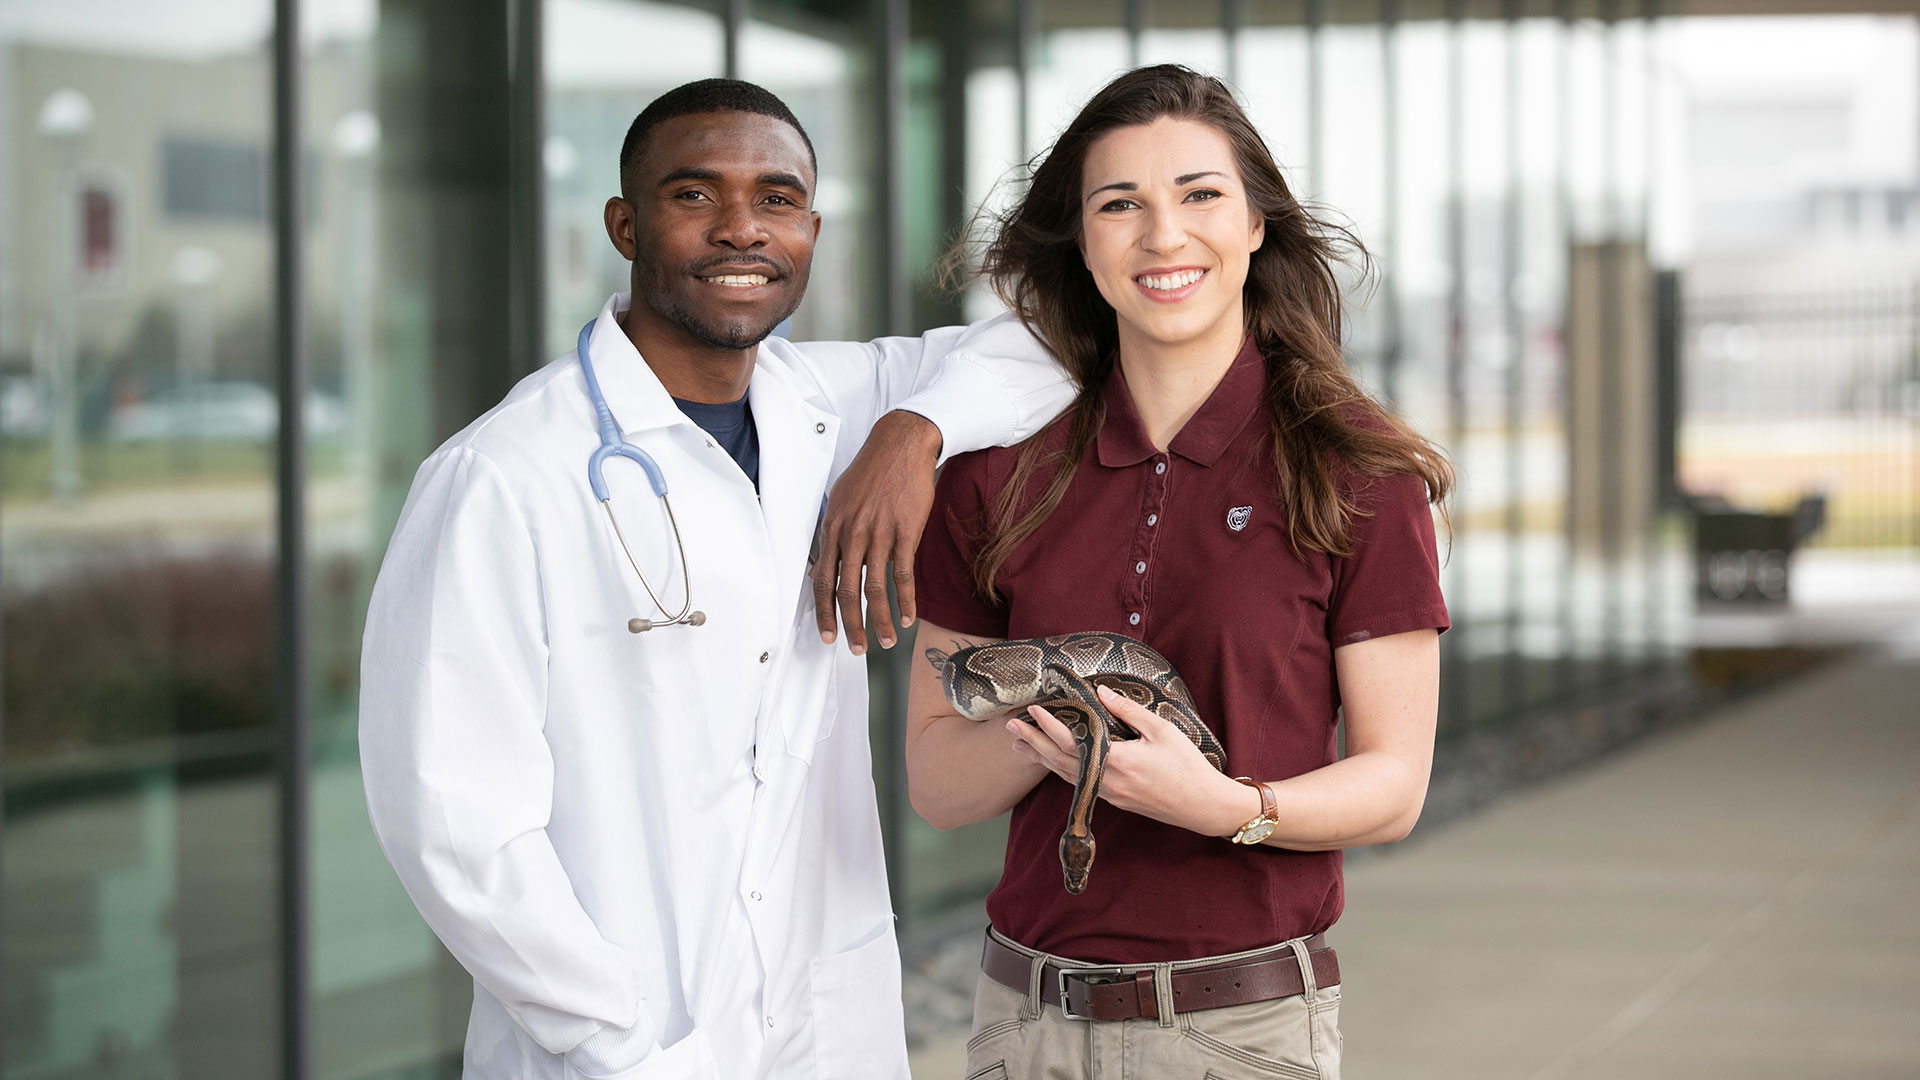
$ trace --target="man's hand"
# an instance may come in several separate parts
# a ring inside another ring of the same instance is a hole
[[[830,494],[824,518],[819,555],[810,572],[816,605],[816,620],[823,641],[831,643],[836,638],[836,601],[854,654],[865,653],[868,624],[862,620],[861,596],[864,592],[868,619],[881,645],[890,648],[897,640],[886,597],[886,565],[891,561],[903,628],[914,620],[913,560],[934,497],[934,468],[941,446],[941,433],[933,423],[911,412],[895,411],[883,416]]]

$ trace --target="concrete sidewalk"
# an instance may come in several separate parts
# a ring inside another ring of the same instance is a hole
[[[1347,913],[1331,935],[1342,956],[1347,1080],[1482,1079],[1920,1077],[1920,637],[1846,661],[1664,735],[1394,848],[1352,860]],[[914,1057],[915,1080],[959,1080],[965,1033],[926,1044]]]
[[[1336,931],[1344,977],[1347,1078],[1796,1078],[1920,1076],[1920,651],[1907,647],[1849,660],[1615,756],[1581,773],[1519,795],[1398,850],[1357,861],[1348,874],[1349,906]]]

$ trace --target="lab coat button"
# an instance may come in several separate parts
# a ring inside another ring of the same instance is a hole
[[[826,425],[822,422],[817,422],[815,426],[815,430],[817,434],[823,434],[826,430]],[[771,1026],[771,1020],[769,1020],[769,1026]]]
[[[774,1018],[769,1015],[766,1019],[767,1028],[774,1028]]]
[[[759,657],[759,662],[763,664],[767,663],[770,656],[770,652],[763,651]]]
[[[749,894],[752,899],[756,901],[759,901],[763,899],[762,893],[758,891],[754,891]]]

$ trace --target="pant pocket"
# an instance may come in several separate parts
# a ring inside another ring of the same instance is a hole
[[[1006,1077],[1010,1075],[1009,1060],[1018,1063],[1022,1032],[1029,1022],[1025,1017],[1026,996],[982,975],[976,985],[973,1026],[966,1047],[965,1080]]]
[[[1334,1071],[1327,1073],[1316,1025],[1323,1021],[1322,1008],[1337,1016],[1337,999],[1323,991],[1321,1005],[1311,1012],[1302,996],[1181,1014],[1180,1023],[1182,1034],[1208,1075],[1219,1080],[1240,1080],[1245,1077],[1279,1077],[1288,1080],[1331,1080],[1338,1075],[1336,1049]],[[1337,1026],[1337,1019],[1326,1021]]]

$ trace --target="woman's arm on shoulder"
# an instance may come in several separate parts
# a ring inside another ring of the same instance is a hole
[[[1016,741],[999,721],[976,721],[958,714],[947,700],[942,683],[945,659],[957,650],[997,639],[965,637],[923,620],[918,626],[909,690],[905,749],[911,805],[927,822],[942,830],[989,819],[1012,809],[1046,774],[1046,768],[1023,758],[1012,749]]]

